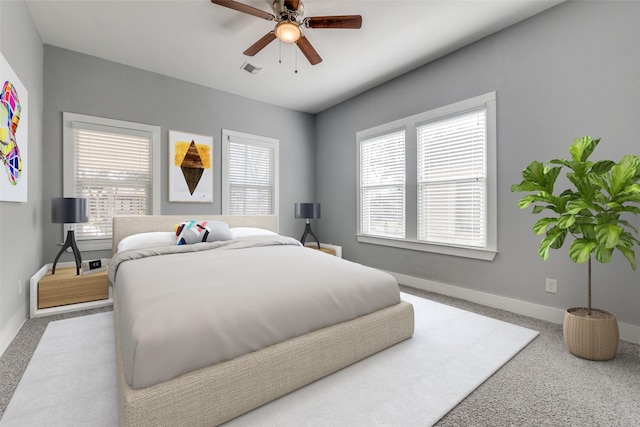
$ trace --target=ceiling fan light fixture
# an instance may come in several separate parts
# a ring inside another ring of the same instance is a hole
[[[277,38],[286,43],[291,43],[296,42],[300,38],[302,34],[300,29],[298,25],[290,21],[282,21],[276,25],[275,32]]]

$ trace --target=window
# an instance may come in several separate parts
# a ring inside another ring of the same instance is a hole
[[[375,136],[362,141],[360,147],[361,152],[360,159],[361,180],[360,195],[362,211],[361,215],[362,233],[368,235],[395,238],[405,238],[405,157],[404,128],[387,134]]]
[[[259,215],[277,214],[278,210],[279,181],[279,140],[227,130],[223,130],[222,137],[222,210],[223,214],[240,215],[244,214]]]
[[[418,155],[418,240],[438,244],[486,248],[485,223],[486,166],[486,122],[486,108],[483,108],[428,122],[417,127]]]
[[[63,112],[64,197],[84,197],[88,199],[89,222],[74,225],[76,239],[81,250],[92,250],[111,249],[112,219],[114,215],[133,215],[156,214],[160,212],[160,127]]]
[[[492,260],[497,252],[495,92],[484,95],[358,132],[359,173],[358,240],[364,242],[487,260]]]

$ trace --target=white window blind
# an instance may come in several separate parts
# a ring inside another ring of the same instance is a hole
[[[160,214],[160,127],[152,125],[64,112],[63,117],[63,161],[64,197],[84,197],[88,199],[89,219],[88,223],[74,225],[75,233],[79,248],[83,251],[102,250],[111,249],[112,219],[114,215]],[[65,234],[69,225],[64,225]]]
[[[223,134],[224,145],[223,156],[223,210],[224,214],[243,215],[268,215],[277,213],[278,187],[277,183],[278,146],[277,140],[249,135],[225,130]]]
[[[404,128],[382,135],[362,140],[360,146],[360,233],[364,235],[397,238],[405,238],[405,153]]]
[[[110,238],[112,234],[112,219],[114,215],[139,215],[152,213],[152,135],[135,135],[97,130],[92,126],[87,127],[80,123],[73,123],[73,135],[75,151],[75,196],[88,198],[89,222],[75,225],[75,233],[78,240],[101,238]]]
[[[485,232],[486,222],[485,214],[486,196],[486,108],[463,113],[417,126],[418,158],[418,240],[439,244],[484,248],[486,244]]]

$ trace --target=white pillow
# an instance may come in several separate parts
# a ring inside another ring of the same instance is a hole
[[[241,237],[253,236],[268,235],[277,235],[279,234],[269,230],[260,228],[250,227],[231,227],[230,230],[234,240],[235,239]]]
[[[122,239],[118,244],[117,251],[121,251],[138,249],[154,247],[176,245],[176,236],[174,232],[147,232],[145,233],[140,233],[128,236]]]

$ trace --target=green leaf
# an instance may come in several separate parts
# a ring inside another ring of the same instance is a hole
[[[608,203],[609,201],[608,197],[604,195],[604,194],[600,192],[596,192],[593,197],[593,198],[595,202],[603,205]]]
[[[568,172],[566,175],[569,180],[574,186],[578,187],[578,186],[580,182],[580,177],[575,174],[577,173],[572,172]]]
[[[575,216],[573,215],[562,215],[557,221],[557,226],[562,229],[566,229],[572,226],[575,222]]]
[[[585,199],[576,199],[578,200],[573,200],[567,203],[567,213],[574,215],[579,213],[583,210],[596,211],[602,211],[602,208],[598,206],[590,201]]]
[[[537,205],[533,207],[532,212],[533,214],[537,214],[542,212],[544,209],[554,210],[554,206],[548,205],[545,206],[541,205]]]
[[[518,205],[520,209],[523,209],[536,202],[541,202],[546,203],[550,202],[550,197],[537,194],[539,195],[529,195],[524,197],[519,200]]]
[[[615,164],[616,163],[610,160],[601,160],[603,161],[598,161],[593,164],[589,172],[597,175],[601,175],[609,171]]]
[[[547,194],[553,194],[555,183],[559,174],[561,171],[561,167],[554,167],[550,168],[546,167],[545,170],[545,178],[544,182]]]
[[[571,154],[572,158],[575,162],[582,162],[586,161],[593,151],[599,142],[601,140],[599,139],[592,140],[590,136],[586,136],[574,140],[573,143],[569,149],[569,153]]]
[[[611,261],[612,257],[613,249],[615,248],[605,248],[599,245],[598,244],[595,248],[594,252],[596,260],[601,263],[607,263]]]
[[[630,229],[637,234],[638,233],[638,229],[627,221],[625,220],[618,220],[618,223],[621,224],[629,229]]]
[[[544,165],[538,161],[534,161],[528,165],[522,172],[523,180],[537,184],[542,184],[544,181]]]
[[[511,191],[513,192],[536,191],[544,191],[547,189],[546,188],[540,185],[534,183],[530,181],[522,181],[519,185],[515,185],[515,184],[511,186]]]
[[[599,245],[605,248],[612,248],[616,247],[619,243],[621,233],[624,231],[622,228],[614,224],[609,223],[609,224],[596,225],[595,229],[596,237],[597,241]]]
[[[589,180],[588,175],[581,179],[575,184],[581,197],[588,199],[592,199],[595,194],[600,191],[602,187],[595,185]]]
[[[636,214],[640,214],[640,208],[632,206],[622,206],[615,211],[620,212],[630,212]]]
[[[587,173],[586,177],[588,181],[593,187],[598,188],[608,188],[608,186],[605,180],[602,176],[603,175],[592,172],[588,172],[590,173]]]
[[[571,162],[565,159],[554,159],[549,161],[550,164],[557,164],[569,167],[571,167]]]
[[[640,194],[640,184],[636,182],[635,182],[632,184],[624,189],[624,193],[635,194]]]
[[[640,184],[634,182],[633,184],[629,185],[622,190],[614,200],[618,203],[635,202],[640,203]]]
[[[631,181],[635,174],[639,164],[639,160],[637,156],[629,155],[625,155],[618,164],[614,165],[611,169],[610,175],[611,177],[611,187],[610,192],[611,196],[615,197],[627,187],[633,183]]]
[[[562,247],[564,243],[566,237],[568,233],[568,229],[564,229],[555,239],[551,244],[550,247],[552,249],[558,249]]]
[[[549,254],[549,250],[554,243],[558,238],[563,239],[567,231],[559,229],[556,227],[550,229],[544,239],[541,241],[538,252],[541,259],[544,260],[548,259]]]
[[[539,235],[544,233],[549,225],[554,223],[558,219],[554,218],[545,217],[547,218],[542,218],[537,221],[534,225],[533,228],[534,234]]]
[[[535,196],[530,195],[522,198],[518,201],[518,207],[521,209],[523,209],[527,207],[532,204],[535,200]]]
[[[635,254],[634,250],[623,246],[617,246],[616,249],[617,249],[621,252],[622,252],[625,257],[629,262],[630,263],[633,270],[637,270],[637,267],[635,259]]]
[[[596,242],[588,239],[577,239],[572,242],[569,251],[569,255],[572,261],[579,263],[583,263],[587,262],[591,253],[596,246]]]
[[[596,236],[595,232],[594,225],[590,223],[583,223],[578,225],[578,229],[580,230],[580,234],[586,239],[595,240]]]
[[[627,248],[633,248],[634,244],[638,243],[638,239],[635,238],[631,233],[627,232],[622,232],[624,233],[621,233],[618,246],[623,246]]]
[[[522,172],[523,181],[518,185],[511,185],[511,191],[543,191],[552,194],[557,177],[561,171],[561,167],[549,167],[549,165],[545,165],[538,161],[534,161],[525,168]]]

